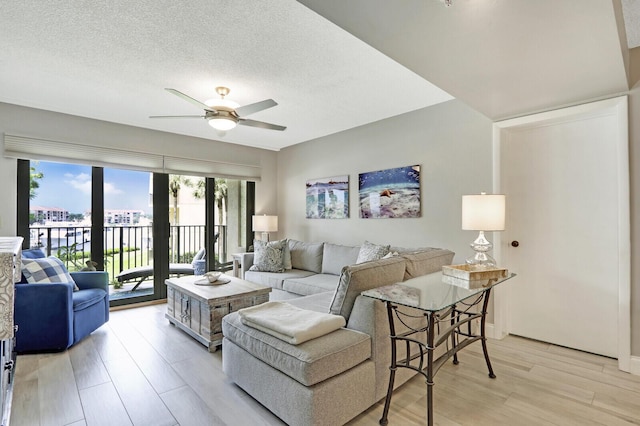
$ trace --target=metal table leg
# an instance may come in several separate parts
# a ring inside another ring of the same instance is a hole
[[[382,416],[379,421],[380,425],[384,426],[388,424],[388,415],[394,387],[395,375],[398,367],[409,368],[421,374],[426,378],[427,392],[427,425],[434,426],[433,397],[434,376],[439,368],[447,359],[453,358],[453,364],[458,364],[457,352],[477,340],[481,340],[484,356],[489,373],[489,377],[495,378],[487,349],[485,327],[487,308],[490,295],[490,288],[469,304],[462,302],[468,308],[458,309],[455,304],[451,308],[451,313],[437,312],[424,312],[428,324],[396,335],[395,316],[412,316],[397,310],[397,306],[391,302],[385,301],[389,323],[391,344],[391,359],[389,383]],[[433,359],[436,346],[451,338],[451,349],[437,359]],[[407,358],[398,363],[396,346],[399,341],[405,341],[407,350]],[[436,344],[436,325],[443,321],[447,322],[449,326],[438,339]],[[480,317],[480,336],[471,332],[471,321]],[[409,336],[426,331],[426,342],[417,340]],[[409,350],[409,344],[417,344],[419,348],[419,354],[411,356]],[[482,301],[482,310],[480,314],[469,311],[471,307],[478,305]],[[419,366],[409,366],[409,361],[419,359]],[[457,340],[455,336],[463,336],[464,340]],[[468,331],[462,331],[462,327],[466,324]],[[426,355],[426,369],[424,363],[424,356]],[[400,320],[403,324],[408,325],[401,318]],[[443,314],[441,318],[438,313]]]
[[[391,345],[391,359],[389,384],[382,416],[378,423],[382,426],[385,426],[389,423],[387,418],[394,386],[395,374],[397,369],[396,360],[396,353],[395,330],[393,315],[393,308],[391,302],[386,302],[386,305],[390,329]]]

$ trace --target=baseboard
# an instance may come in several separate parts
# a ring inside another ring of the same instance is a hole
[[[629,373],[631,374],[640,376],[640,356],[631,356],[629,364]],[[497,339],[500,340],[506,336],[504,335],[496,336],[496,330],[494,324],[487,323],[485,326],[485,334],[487,338]]]
[[[506,336],[503,335],[497,336],[495,327],[493,323],[486,323],[485,326],[485,336],[488,338],[496,339],[500,340]],[[480,334],[480,325],[479,321],[474,321],[472,325],[472,332],[476,334]]]
[[[630,361],[629,368],[630,366],[629,372],[634,375],[639,375],[640,377],[640,357],[638,356],[632,356],[630,357]]]
[[[485,333],[486,337],[495,339],[494,335],[495,331],[494,325],[486,323],[485,326]]]
[[[117,311],[122,310],[142,307],[167,303],[167,299],[163,299],[158,299],[150,301],[135,303],[129,304],[110,307],[109,311]]]
[[[496,329],[493,323],[486,323],[485,326],[485,334],[487,338],[497,339],[500,340],[504,338],[505,336],[501,334],[500,336],[496,335]]]

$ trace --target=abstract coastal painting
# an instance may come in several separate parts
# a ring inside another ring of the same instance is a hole
[[[414,165],[359,174],[359,190],[360,218],[413,218],[420,217],[421,212],[420,191],[420,165]]]
[[[349,218],[349,175],[326,178],[308,180],[306,183],[306,218],[336,219]]]

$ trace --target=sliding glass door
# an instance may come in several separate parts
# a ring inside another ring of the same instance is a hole
[[[151,198],[152,173],[109,168],[104,168],[103,189],[103,216],[102,220],[104,240],[104,270],[108,271],[111,279],[112,286],[111,301],[153,295],[158,292],[154,289],[153,271],[154,253],[152,246],[154,237],[152,227],[154,214]]]
[[[178,276],[193,273],[192,261],[196,258],[206,259],[208,270],[231,270],[231,254],[247,249],[250,231],[247,227],[247,218],[253,214],[253,183],[239,180],[163,174],[60,163],[18,160],[18,234],[24,236],[26,245],[62,259],[71,271],[93,268],[109,272],[111,306],[166,298],[165,279],[169,276]]]

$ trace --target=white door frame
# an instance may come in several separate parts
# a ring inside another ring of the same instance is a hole
[[[498,122],[493,124],[493,193],[501,193],[501,162],[502,142],[508,139],[510,130],[544,126],[549,124],[571,120],[577,117],[586,118],[597,116],[613,115],[617,119],[618,129],[615,140],[612,139],[612,149],[617,149],[618,173],[618,279],[618,368],[623,371],[630,372],[631,354],[630,261],[630,194],[629,179],[628,118],[627,95],[614,98]],[[508,282],[504,285],[496,287],[494,294],[494,320],[492,337],[499,339],[510,333],[508,311],[510,293]],[[495,253],[497,259],[501,259],[502,250],[506,249],[507,241],[502,241],[500,233],[494,233]],[[640,374],[640,370],[631,372]]]

